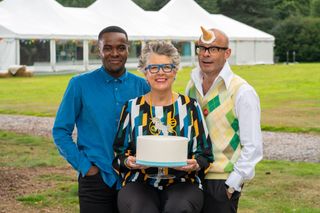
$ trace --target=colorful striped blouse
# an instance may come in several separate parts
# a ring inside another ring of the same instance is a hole
[[[146,101],[144,96],[129,100],[124,106],[122,111],[117,134],[114,143],[115,159],[113,162],[113,167],[121,176],[123,180],[123,187],[126,183],[133,182],[144,182],[161,190],[165,187],[175,183],[186,182],[190,182],[196,184],[202,189],[201,181],[208,169],[213,159],[211,142],[205,122],[199,106],[195,99],[179,94],[178,98],[173,104],[166,106],[150,106]],[[126,167],[124,163],[125,159],[129,156],[135,156],[136,150],[136,144],[137,136],[146,135],[163,135],[165,134],[185,137],[189,139],[188,146],[188,159],[196,159],[201,169],[200,171],[185,172],[176,170],[172,168],[165,168],[165,172],[176,176],[172,179],[156,179],[148,178],[148,174],[156,174],[158,169],[154,167],[150,167],[146,169],[138,170],[131,170]],[[176,125],[172,125],[172,129],[168,128],[168,131],[162,131],[154,127],[154,118],[159,119],[163,125],[170,123],[173,116],[176,121]]]

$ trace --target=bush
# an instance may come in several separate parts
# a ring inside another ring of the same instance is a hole
[[[313,0],[311,3],[311,15],[315,17],[320,17],[320,0]]]
[[[272,33],[276,38],[275,44],[276,44],[275,50],[275,54],[279,57],[279,61],[286,61],[286,54],[288,50],[290,54],[290,61],[292,61],[292,54],[294,50],[296,54],[296,61],[303,62],[313,62],[320,61],[320,18],[300,17],[291,17],[279,23],[273,28]]]

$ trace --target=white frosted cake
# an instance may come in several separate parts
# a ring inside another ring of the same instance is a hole
[[[188,138],[177,136],[153,136],[150,135],[146,136],[137,136],[136,159],[136,163],[142,165],[158,167],[171,167],[182,166],[187,165],[186,160],[187,162],[188,142]]]

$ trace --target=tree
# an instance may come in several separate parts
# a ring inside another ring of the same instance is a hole
[[[94,0],[57,0],[57,2],[58,2],[64,6],[71,7],[87,7],[96,1]]]
[[[320,0],[312,0],[311,4],[310,8],[311,6],[311,15],[314,17],[320,17]]]
[[[278,24],[273,30],[273,34],[276,38],[276,45],[275,52],[280,61],[285,61],[287,51],[289,51],[291,55],[294,50],[296,54],[296,61],[302,61],[307,62],[320,61],[320,18],[313,18],[307,17],[303,18],[301,17],[298,16],[294,17],[290,17],[283,21]]]
[[[145,10],[150,11],[156,11],[160,10],[163,6],[169,2],[169,0],[133,0],[133,2],[134,2]]]
[[[219,9],[217,5],[217,0],[195,0],[199,5],[207,11],[212,14],[216,14],[219,13]]]
[[[233,17],[233,18],[237,17],[236,19],[240,21],[244,21],[246,23],[251,20],[255,18],[262,18],[270,16],[269,11],[269,1],[244,0],[217,0],[217,7],[219,8],[219,12],[227,16]]]
[[[274,24],[272,18],[273,14],[272,9],[272,5],[275,0],[264,1],[248,0],[217,0],[216,4],[218,9],[218,12],[229,17],[257,28],[266,31],[272,28]]]
[[[310,0],[276,0],[274,3],[274,18],[278,20],[283,20],[291,16],[309,16],[310,12]]]

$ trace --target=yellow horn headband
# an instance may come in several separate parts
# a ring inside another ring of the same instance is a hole
[[[200,38],[203,43],[209,44],[213,42],[214,40],[215,42],[216,37],[213,31],[209,31],[204,28],[201,25],[201,29],[203,34],[201,36],[201,38]]]

